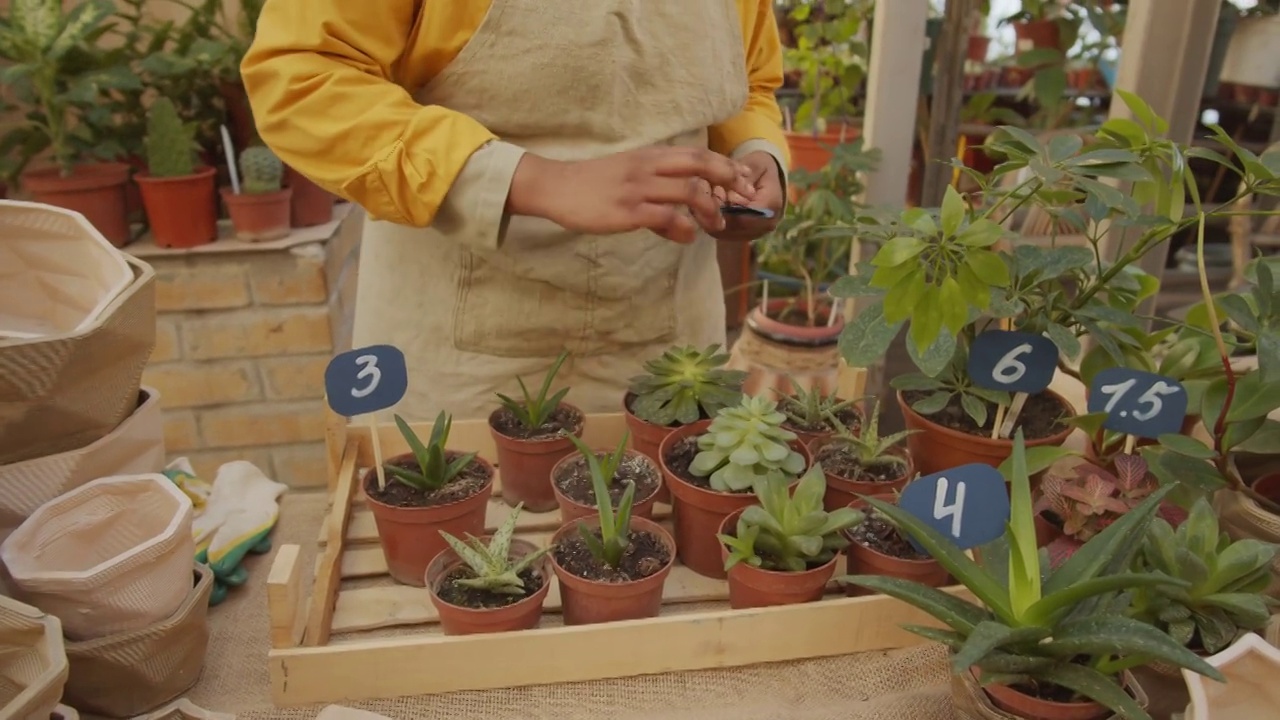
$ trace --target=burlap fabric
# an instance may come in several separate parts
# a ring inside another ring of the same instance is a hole
[[[563,720],[655,720],[953,720],[945,651],[938,645],[905,650],[744,668],[657,675],[626,679],[342,704],[403,720],[530,720],[542,717]],[[210,612],[211,635],[204,676],[186,697],[202,708],[236,714],[240,720],[313,720],[321,708],[275,709],[270,700],[266,655],[270,644],[265,581],[271,556],[249,560],[250,581]],[[323,493],[292,493],[282,498],[281,518],[273,544],[296,543],[304,547],[303,567],[313,564],[316,534],[326,506]],[[494,662],[521,661],[497,657]]]

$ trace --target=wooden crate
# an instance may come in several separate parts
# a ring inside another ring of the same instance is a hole
[[[552,585],[540,629],[483,636],[449,637],[442,634],[426,590],[392,583],[358,480],[372,461],[371,430],[334,419],[330,426],[331,504],[319,537],[314,581],[307,586],[299,545],[283,545],[278,550],[268,579],[272,642],[269,660],[273,699],[281,706],[568,682],[819,657],[904,647],[921,641],[899,627],[904,623],[937,624],[903,603],[881,596],[845,598],[834,585],[823,602],[752,610],[730,610],[726,582],[705,578],[677,565],[666,580],[663,612],[658,618],[568,628],[560,621],[558,586]],[[457,421],[452,428],[450,447],[496,458],[486,421]],[[622,415],[594,415],[586,421],[585,440],[594,447],[614,447],[626,427]],[[544,543],[559,525],[558,512],[520,515],[517,536]],[[378,426],[384,457],[405,451],[405,445],[393,423]],[[496,495],[490,502],[487,525],[492,530],[508,517],[509,509]],[[654,518],[666,523],[671,508],[659,505]],[[414,426],[419,435],[429,434],[429,423]]]

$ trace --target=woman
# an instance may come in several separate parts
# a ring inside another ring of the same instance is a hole
[[[556,385],[572,385],[569,399],[588,412],[617,412],[624,387],[641,363],[671,345],[724,342],[724,305],[712,237],[749,240],[771,230],[774,221],[721,215],[721,197],[782,213],[786,162],[780,112],[773,95],[782,79],[781,51],[770,0],[267,0],[242,71],[260,134],[285,162],[330,190],[363,205],[369,215],[362,242],[354,344],[391,343],[405,351],[413,378],[398,412],[422,420],[446,409],[459,418],[483,418],[495,405],[495,392],[511,392],[517,375],[536,380],[562,350],[572,353]]]

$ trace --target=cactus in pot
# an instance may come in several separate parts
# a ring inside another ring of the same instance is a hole
[[[245,149],[240,155],[238,164],[241,172],[244,193],[254,195],[268,194],[280,191],[282,187],[284,169],[282,161],[266,146],[255,146]]]
[[[145,143],[147,172],[135,176],[154,242],[161,247],[191,247],[211,242],[217,238],[217,210],[215,201],[216,173],[213,168],[197,167],[193,158],[196,145],[194,127],[185,123],[170,98],[160,97],[153,102],[148,112]]]
[[[170,99],[161,97],[153,103],[148,114],[145,143],[148,171],[153,177],[166,178],[188,176],[194,174],[193,150],[195,146],[195,128],[183,123],[176,107]]]
[[[281,238],[289,234],[290,229],[291,189],[282,187],[284,172],[283,162],[266,146],[253,146],[241,151],[238,163],[241,181],[241,192],[235,193],[224,187],[222,194],[238,238],[247,241],[267,241]]]

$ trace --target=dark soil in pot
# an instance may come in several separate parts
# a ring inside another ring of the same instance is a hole
[[[527,568],[518,575],[524,583],[525,588],[534,588],[534,591],[519,595],[500,593],[459,585],[457,581],[476,577],[475,573],[467,566],[460,566],[448,572],[440,582],[437,592],[439,598],[453,605],[474,609],[494,609],[506,607],[526,599],[537,592],[548,580],[534,568]]]
[[[502,498],[511,507],[523,502],[527,511],[538,513],[551,511],[558,507],[551,480],[554,466],[576,450],[568,435],[580,436],[585,424],[585,414],[571,404],[563,403],[551,413],[548,421],[538,428],[527,428],[505,407],[498,408],[490,415],[489,424],[497,450],[498,465],[502,470]]]
[[[491,427],[504,436],[513,440],[534,441],[554,439],[560,437],[565,433],[577,435],[581,433],[584,422],[584,416],[577,408],[563,403],[552,412],[547,422],[537,428],[530,429],[520,422],[516,416],[504,407],[496,411],[490,421]]]
[[[1051,437],[1069,427],[1061,420],[1071,415],[1071,410],[1051,394],[1041,393],[1029,396],[1019,416],[1015,430],[1021,427],[1028,441]],[[993,403],[982,401],[988,410],[987,422],[980,428],[963,409],[959,395],[955,395],[941,411],[924,417],[929,421],[953,430],[989,439],[997,408]],[[912,405],[932,393],[925,391],[904,391],[904,398]]]
[[[884,464],[867,467],[862,464],[853,451],[838,444],[827,444],[815,452],[815,461],[822,464],[824,471],[849,480],[868,483],[891,483],[901,478],[907,467],[905,461],[901,464]]]
[[[658,615],[661,609],[664,583],[674,562],[675,544],[669,533],[652,521],[633,516],[629,541],[618,570],[597,560],[589,551],[580,531],[584,525],[599,536],[599,520],[592,518],[566,523],[552,537],[551,561],[559,582],[565,625],[576,625],[653,617]]]
[[[853,450],[837,439],[821,438],[812,442],[809,448],[815,463],[821,465],[827,481],[827,487],[824,496],[824,507],[828,512],[848,506],[862,495],[887,495],[892,498],[894,492],[902,489],[915,475],[915,466],[909,453],[904,450],[896,453],[900,461],[896,463],[882,463],[866,466]]]
[[[930,559],[929,554],[918,551],[902,534],[897,528],[883,518],[873,515],[851,530],[849,534],[851,541],[884,555],[901,560],[921,561]]]
[[[651,518],[658,493],[662,486],[660,471],[653,460],[635,451],[627,451],[608,487],[611,504],[616,510],[628,486],[635,484],[635,491],[632,507],[633,516]],[[596,514],[596,498],[592,480],[586,460],[578,453],[563,458],[553,470],[552,477],[563,522]]]
[[[550,562],[544,555],[519,574],[525,591],[518,595],[499,593],[463,586],[458,581],[476,576],[453,550],[449,549],[437,555],[430,563],[426,575],[431,601],[438,613],[441,625],[446,635],[466,635],[514,631],[534,628],[539,624],[545,600],[551,585]],[[512,538],[508,556],[514,563],[539,551],[537,546],[519,538]],[[479,538],[487,544],[493,539],[490,535]]]
[[[807,445],[818,438],[831,436],[835,434],[827,423],[821,423],[816,426],[798,423],[789,419],[782,424],[784,428],[797,434],[801,442]],[[854,406],[848,406],[836,413],[837,420],[854,435],[858,434],[862,426],[862,416]]]
[[[418,508],[438,506],[460,501],[473,496],[489,483],[492,476],[488,467],[479,463],[473,462],[460,473],[455,480],[438,491],[427,494],[387,476],[386,488],[377,487],[376,474],[373,474],[373,482],[366,484],[365,492],[367,496],[387,505],[404,508]],[[410,455],[391,459],[388,463],[409,470],[418,471],[417,460]],[[446,457],[450,463],[462,454],[451,451],[446,453]]]
[[[576,535],[562,539],[553,551],[556,561],[562,568],[579,577],[597,582],[616,583],[632,582],[644,579],[657,573],[671,561],[671,555],[662,540],[652,533],[632,530],[630,543],[623,555],[620,567],[616,570],[598,561],[590,552],[584,539]],[[596,537],[601,538],[598,528],[592,531]]]
[[[845,550],[849,575],[879,575],[915,581],[931,587],[944,587],[952,581],[946,569],[928,554],[918,551],[898,529],[885,519],[869,509],[867,502],[861,498],[849,504],[850,508],[861,510],[868,514],[864,522],[844,534],[851,544]],[[850,596],[870,595],[871,591],[856,585],[845,585],[845,593]],[[887,495],[872,496],[884,502],[895,503],[896,497]]]

